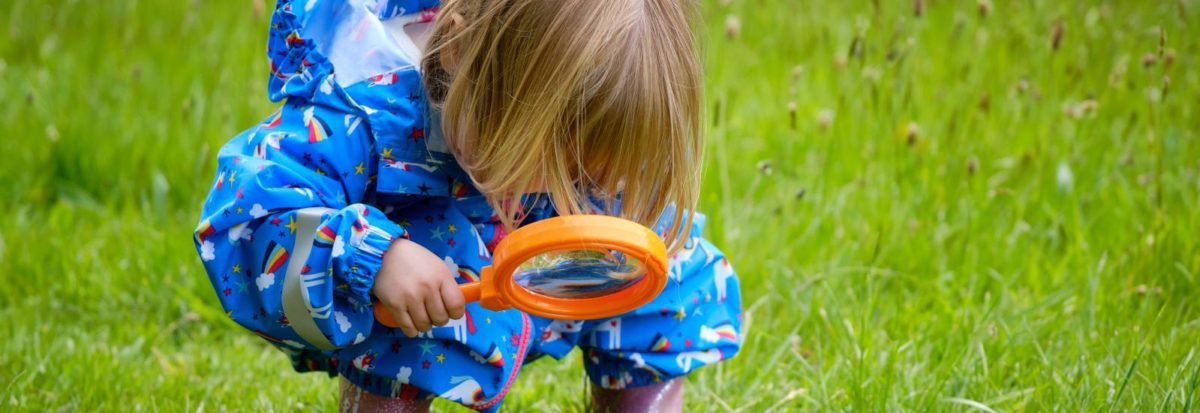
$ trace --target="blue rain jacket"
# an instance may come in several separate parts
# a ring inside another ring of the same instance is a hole
[[[672,283],[656,301],[622,317],[584,322],[540,319],[514,310],[494,312],[469,304],[467,316],[413,339],[374,321],[370,292],[388,246],[399,237],[407,237],[442,257],[461,282],[477,281],[479,269],[490,263],[490,249],[506,234],[496,215],[448,151],[435,116],[430,117],[420,79],[418,53],[394,33],[405,23],[433,19],[436,0],[280,0],[273,13],[267,50],[270,64],[269,98],[283,105],[264,121],[232,138],[219,152],[217,172],[194,235],[197,250],[223,307],[231,318],[291,356],[295,370],[336,373],[374,394],[406,398],[442,397],[479,410],[496,410],[524,362],[545,354],[561,358],[574,347],[584,348],[587,373],[596,384],[609,388],[644,385],[687,374],[695,368],[734,356],[740,346],[741,309],[736,276],[721,252],[699,236],[704,220],[698,215],[689,247],[672,258]],[[526,223],[555,215],[545,200],[525,205]]]

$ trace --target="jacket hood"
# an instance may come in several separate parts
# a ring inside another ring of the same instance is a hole
[[[272,73],[269,91],[271,99],[278,100],[308,90],[305,86],[330,76],[338,86],[347,87],[385,73],[419,66],[419,57],[404,49],[388,32],[386,25],[395,24],[402,25],[422,18],[431,20],[439,2],[435,0],[279,0],[273,13],[267,51]]]
[[[361,118],[369,128],[379,157],[377,191],[385,193],[420,196],[462,196],[478,194],[449,151],[441,133],[440,117],[430,114],[420,76],[420,57],[413,46],[393,36],[390,29],[413,22],[432,20],[440,2],[436,0],[279,0],[272,16],[267,51],[271,71],[267,93],[272,101],[299,100],[345,112],[347,125]]]

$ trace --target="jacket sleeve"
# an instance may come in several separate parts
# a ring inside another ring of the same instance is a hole
[[[359,343],[369,335],[374,324],[369,293],[386,249],[395,238],[406,236],[405,231],[376,208],[363,203],[378,164],[370,135],[361,117],[323,107],[288,102],[267,121],[236,136],[219,150],[216,179],[206,200],[194,240],[209,277],[227,314],[236,322],[276,344],[300,350],[328,350]]]

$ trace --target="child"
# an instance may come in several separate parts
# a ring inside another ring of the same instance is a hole
[[[431,0],[279,0],[269,34],[270,99],[285,102],[276,114],[231,140],[220,150],[216,178],[194,237],[209,277],[229,316],[291,356],[294,369],[341,375],[343,410],[424,411],[436,396],[479,410],[496,410],[523,363],[546,354],[560,359],[575,347],[582,348],[596,406],[602,410],[680,410],[683,376],[699,367],[732,357],[740,347],[740,300],[737,280],[722,253],[700,236],[703,216],[689,214],[696,202],[701,155],[700,74],[690,28],[690,3],[679,0],[447,0],[438,12]],[[607,213],[655,226],[673,248],[669,286],[653,303],[619,317],[585,322],[541,319],[514,310],[494,312],[464,302],[456,284],[476,280],[479,269],[490,263],[490,250],[513,228],[558,214]],[[403,326],[393,330],[374,321],[372,305],[384,305]]]

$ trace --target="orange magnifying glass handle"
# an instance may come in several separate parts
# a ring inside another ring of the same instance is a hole
[[[459,287],[464,297],[466,303],[476,302],[480,300],[481,294],[481,282],[470,282],[472,283],[460,284]],[[377,300],[374,304],[374,313],[377,320],[386,326],[395,328],[399,326],[390,312]]]

